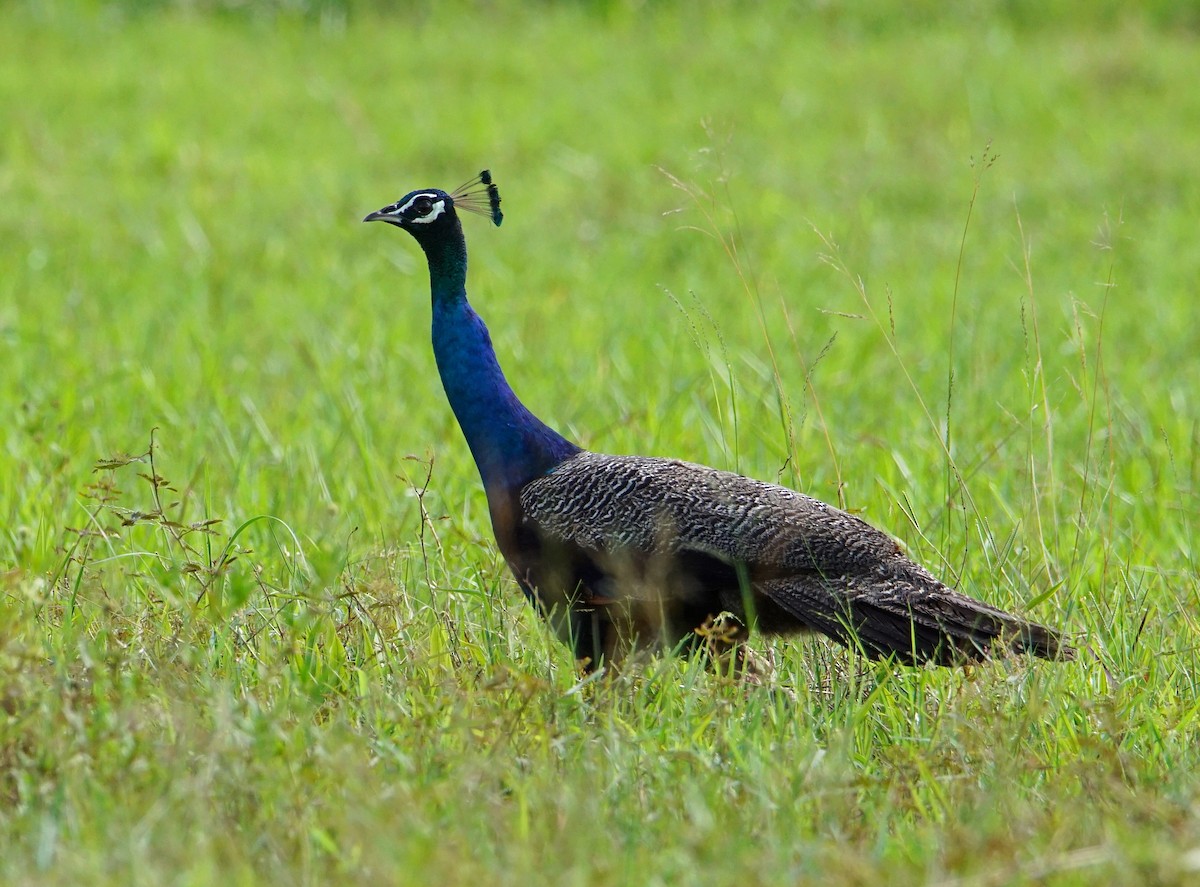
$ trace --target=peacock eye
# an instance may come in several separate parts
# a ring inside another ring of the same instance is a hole
[[[432,200],[427,197],[420,197],[415,201],[414,206],[415,211],[422,216],[427,214],[432,210],[433,204]]]

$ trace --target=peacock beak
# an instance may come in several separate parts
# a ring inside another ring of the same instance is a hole
[[[380,220],[385,221],[396,221],[396,217],[390,213],[380,210],[368,214],[363,220],[363,222],[367,222]]]

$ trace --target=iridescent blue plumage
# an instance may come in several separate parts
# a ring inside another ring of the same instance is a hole
[[[455,210],[469,204],[464,198],[474,181],[458,190],[458,197],[436,188],[414,191],[384,209],[368,215],[364,221],[387,221],[410,232],[422,247],[428,260],[432,300],[432,341],[439,373],[448,399],[474,457],[490,499],[504,496],[503,490],[514,490],[580,450],[533,415],[515,395],[501,370],[486,325],[469,304],[466,291],[467,257],[465,241]],[[486,170],[477,181],[487,186],[488,212],[496,225],[500,225],[499,195]]]
[[[479,469],[485,488],[490,491],[498,485],[515,489],[580,450],[533,415],[519,400],[508,384],[496,358],[485,324],[468,303],[464,293],[457,296],[445,295],[433,299],[432,335],[435,358],[446,394]]]

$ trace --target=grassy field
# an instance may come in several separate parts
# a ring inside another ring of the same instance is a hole
[[[943,19],[935,6],[820,4],[809,12],[747,5],[439,4],[436,12],[377,5],[93,4],[12,2],[0,9],[0,773],[0,884],[65,884],[1182,884],[1200,881],[1200,342],[1195,323],[1200,264],[1200,52],[1196,20],[1166,4],[1137,13],[1102,3],[1080,20],[1064,3],[1039,20],[1028,4],[974,3]],[[515,388],[537,414],[595,450],[679,456],[795,486],[886,527],[936,573],[976,596],[1069,631],[1083,651],[1074,664],[1006,660],[965,671],[907,670],[865,662],[819,638],[764,645],[791,695],[724,683],[693,662],[660,660],[611,681],[584,682],[526,607],[493,546],[478,477],[440,389],[428,343],[428,280],[415,243],[361,217],[417,186],[455,187],[486,165],[496,174],[508,213],[502,229],[469,218],[473,294]]]

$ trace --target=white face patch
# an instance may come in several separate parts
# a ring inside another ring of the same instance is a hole
[[[433,221],[439,217],[445,210],[445,200],[439,199],[434,202],[433,207],[427,215],[411,219],[409,223],[428,223]]]
[[[416,201],[423,198],[432,201],[432,208],[427,214],[405,220],[412,224],[418,224],[429,223],[437,219],[445,210],[445,200],[432,193],[420,193],[414,195],[411,199],[394,211],[395,216],[403,216],[411,208]]]

